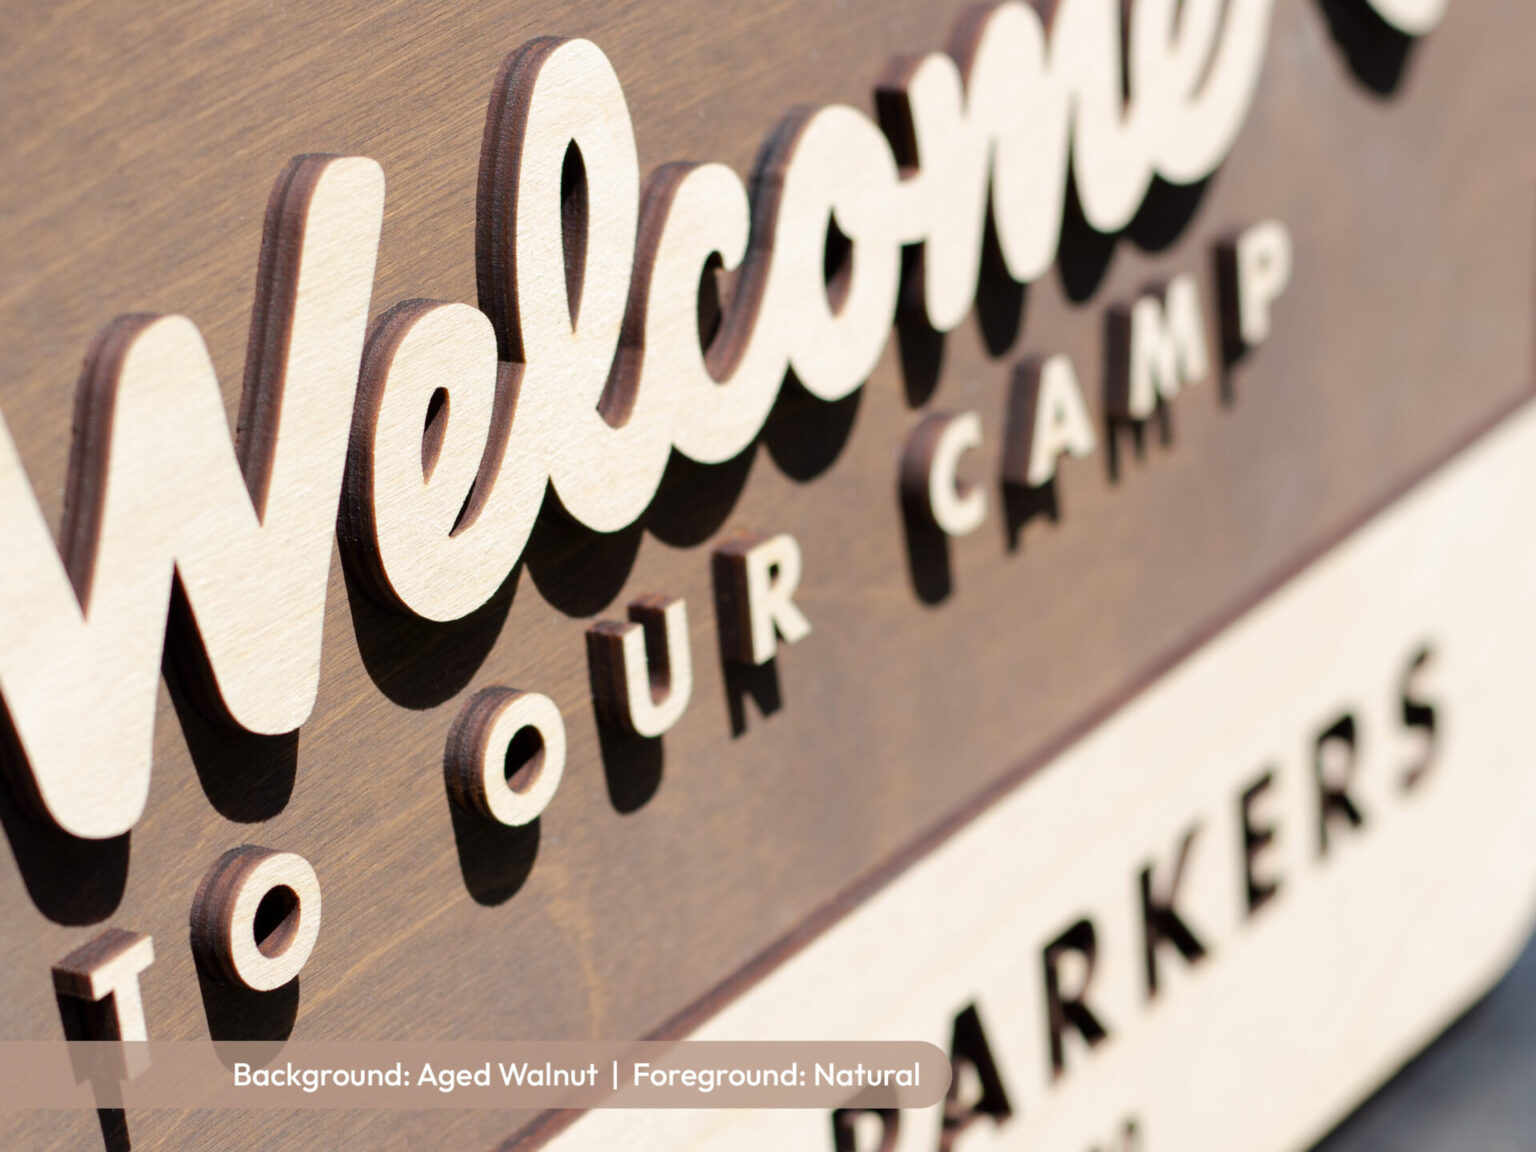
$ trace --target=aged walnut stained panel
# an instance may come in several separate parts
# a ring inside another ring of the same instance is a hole
[[[1162,187],[1118,242],[1069,221],[1062,264],[1021,294],[987,266],[978,314],[944,338],[904,322],[862,391],[830,405],[790,390],[746,454],[713,467],[674,461],[642,526],[601,537],[547,515],[533,532],[524,562],[487,607],[459,624],[414,623],[384,611],[333,562],[316,709],[297,737],[231,737],[162,685],[147,813],[128,840],[72,845],[3,808],[14,864],[0,881],[6,1036],[59,1035],[51,966],[108,924],[154,936],[156,961],[141,976],[147,1027],[158,1038],[218,1033],[356,1037],[631,1035],[656,1029],[1098,705],[1138,682],[1168,654],[1529,393],[1532,307],[1531,17],[1523,5],[1457,6],[1424,43],[1387,42],[1401,75],[1357,72],[1359,4],[1279,3],[1256,101],[1226,164],[1193,193]],[[674,158],[724,162],[744,177],[764,135],[792,103],[844,102],[867,110],[892,58],[946,44],[956,9],[850,2],[842,6],[546,5],[333,6],[64,4],[10,14],[0,128],[9,161],[0,192],[0,404],[44,513],[58,527],[76,374],[93,336],[114,315],[141,309],[187,313],[202,332],[233,418],[267,191],[289,157],[313,150],[372,157],[389,180],[372,309],[414,297],[473,302],[476,168],[490,90],[506,53],[541,33],[579,34],[602,47],[625,89],[644,173]],[[1048,504],[997,488],[1013,364],[1027,355],[1070,354],[1092,412],[1103,415],[1104,316],[1155,280],[1195,276],[1217,360],[1215,245],[1235,229],[1273,217],[1292,232],[1295,268],[1265,343],[1222,377],[1189,387],[1141,439],[1099,425],[1100,451],[1085,460],[1062,457]],[[301,855],[316,868],[326,922],[297,985],[258,1000],[198,978],[187,921],[200,878],[224,852],[248,841]],[[458,710],[478,690],[498,685],[548,694],[563,711],[569,747],[560,790],[534,825],[501,830],[449,801],[443,752]],[[683,598],[692,634],[692,701],[657,747],[599,729],[584,633],[650,592]],[[710,552],[741,532],[794,534],[804,564],[795,602],[815,630],[762,668],[722,659]],[[155,1114],[131,1120],[140,1147],[337,1140],[493,1145],[518,1129],[514,1117],[242,1118]],[[898,455],[926,411],[979,412],[985,435],[961,469],[989,498],[981,530],[936,542],[903,520]],[[93,1118],[8,1117],[17,1144],[65,1147],[100,1138]]]

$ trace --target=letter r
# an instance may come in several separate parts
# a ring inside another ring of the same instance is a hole
[[[729,660],[760,667],[775,657],[779,638],[792,645],[810,634],[811,625],[793,599],[799,585],[803,569],[801,550],[795,537],[785,532],[772,536],[743,535],[726,542],[714,554],[714,569],[722,645]]]

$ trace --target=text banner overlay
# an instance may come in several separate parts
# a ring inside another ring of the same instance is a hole
[[[950,1086],[950,1061],[939,1047],[922,1042],[439,1042],[136,1042],[0,1042],[0,1109],[135,1108],[425,1109],[676,1108],[915,1108],[941,1102]]]

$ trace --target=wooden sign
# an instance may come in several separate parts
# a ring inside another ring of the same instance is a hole
[[[1536,893],[1525,823],[1536,810],[1532,740],[1512,737],[1500,718],[1516,713],[1532,660],[1488,639],[1536,626],[1536,547],[1508,542],[1506,527],[1536,477],[1536,415],[1526,411],[1465,459],[1439,473],[937,845],[692,1033],[699,1039],[914,1036],[947,1048],[957,1071],[947,1102],[923,1111],[709,1113],[593,1111],[550,1148],[769,1149],[829,1146],[835,1131],[856,1132],[851,1148],[1307,1148],[1444,1022],[1446,1009],[1484,991],[1526,945]]]
[[[133,15],[87,0],[17,18],[1,82],[15,173],[0,191],[7,349],[0,372],[0,672],[4,764],[0,1040],[676,1039],[929,1040],[950,1052],[956,1076],[946,1105],[915,1112],[652,1113],[7,1113],[17,1146],[290,1147],[358,1140],[384,1147],[1252,1148],[1302,1149],[1497,977],[1536,907],[1518,856],[1531,805],[1518,703],[1534,556],[1511,529],[1529,491],[1533,223],[1528,158],[1508,109],[1529,106],[1528,13],[1510,0],[1476,16],[1443,0],[1066,0],[970,8],[857,1],[769,10],[496,3],[403,13],[221,4]]]

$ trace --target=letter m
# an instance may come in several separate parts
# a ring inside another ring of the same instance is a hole
[[[1150,418],[1159,399],[1172,400],[1184,385],[1197,383],[1208,377],[1209,362],[1198,284],[1191,275],[1182,275],[1149,290],[1129,307],[1122,305],[1110,309],[1107,319],[1108,335],[1106,359],[1108,412],[1119,419],[1138,421]]]
[[[184,316],[124,316],[106,326],[87,359],[77,398],[61,543],[57,550],[3,419],[0,425],[0,687],[6,769],[31,805],[75,837],[107,838],[129,831],[142,813],[148,792],[158,677],[173,597],[188,640],[184,659],[199,703],[235,725],[265,735],[292,731],[307,719],[315,697],[334,526],[382,217],[383,171],[367,158],[304,156],[290,162],[269,200],[236,443],[232,444],[216,377],[199,331]]]

